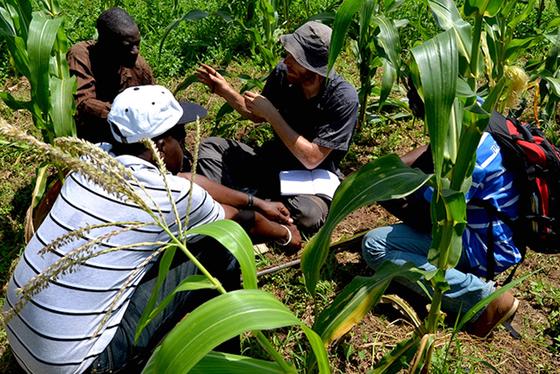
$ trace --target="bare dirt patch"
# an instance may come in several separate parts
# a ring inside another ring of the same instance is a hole
[[[450,345],[451,329],[444,330],[438,340],[433,371],[489,373],[557,373],[560,362],[559,347],[553,335],[558,327],[550,325],[559,319],[551,319],[551,313],[559,313],[560,299],[556,300],[549,291],[555,288],[560,291],[560,256],[546,256],[529,252],[525,261],[517,270],[516,278],[540,270],[514,289],[516,297],[520,299],[520,308],[512,323],[513,328],[520,334],[520,338],[515,338],[503,327],[499,327],[490,339],[484,340],[472,337],[466,333],[459,333]],[[388,304],[381,304],[329,350],[330,358],[335,373],[365,373],[399,342],[412,335],[413,327],[395,308]],[[357,275],[372,275],[371,271],[361,259],[359,241],[329,256],[324,276],[332,288],[328,294],[320,295],[322,299],[330,299]],[[294,309],[304,311],[299,317],[311,324],[313,320],[313,312],[322,309],[312,305],[314,301],[307,296],[295,301],[294,294],[306,295],[301,282],[299,287],[286,288],[284,282],[302,277],[299,267],[292,267],[283,275],[272,275],[261,279],[265,287],[290,306],[304,304]],[[371,228],[396,222],[396,219],[379,206],[375,205],[358,209],[339,224],[333,236],[333,242],[351,237]],[[270,263],[276,264],[294,260],[298,254],[287,255],[274,251],[266,254]],[[399,287],[391,286],[388,292],[397,292],[413,304],[419,315],[425,314],[425,303],[411,301],[409,295]],[[444,364],[444,357],[448,346],[448,359]],[[322,305],[327,304],[325,300],[315,301]],[[543,289],[537,287],[543,283],[547,286]],[[448,318],[450,326],[454,320]],[[504,275],[498,279],[503,281]]]

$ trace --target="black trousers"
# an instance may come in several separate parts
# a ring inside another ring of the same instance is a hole
[[[287,155],[277,154],[272,155],[261,153],[259,149],[255,149],[241,142],[217,137],[211,137],[204,140],[200,145],[198,163],[198,172],[210,179],[227,187],[252,194],[264,199],[269,199],[284,202],[299,229],[306,233],[315,233],[325,221],[331,201],[315,195],[280,196],[279,172],[284,169],[280,166],[282,157]]]

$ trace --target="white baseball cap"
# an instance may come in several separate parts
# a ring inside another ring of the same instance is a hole
[[[146,85],[144,86],[129,87],[117,95],[112,104],[108,119],[111,131],[115,140],[121,143],[136,143],[144,139],[150,139],[163,134],[176,125],[194,121],[207,115],[206,109],[199,105],[189,102],[178,102],[167,88],[157,85]]]

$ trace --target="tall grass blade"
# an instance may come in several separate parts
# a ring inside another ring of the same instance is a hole
[[[407,371],[412,374],[430,373],[431,358],[433,350],[433,346],[435,339],[433,334],[424,334],[421,339],[416,353],[414,358],[411,363],[411,368]]]
[[[463,112],[463,123],[459,145],[458,154],[452,173],[451,180],[451,189],[458,190],[467,191],[468,186],[464,184],[464,180],[473,173],[476,156],[476,152],[482,133],[487,126],[490,115],[476,104],[467,108]]]
[[[60,79],[56,77],[50,77],[50,83],[51,93],[50,97],[51,101],[51,112],[50,112],[54,130],[55,137],[70,136],[76,136],[76,128],[73,115],[75,111],[75,106],[74,93],[76,89],[76,77],[71,77]]]
[[[441,230],[437,233],[433,233],[432,243],[427,256],[429,262],[441,269],[448,269],[456,266],[460,258],[462,250],[462,235],[463,231],[466,226],[466,205],[464,193],[446,189],[442,191],[441,198],[445,208],[442,214],[445,218],[438,218],[438,222],[442,222],[443,226],[439,227],[451,228],[443,234]],[[440,281],[444,282],[443,276]]]
[[[247,374],[251,373],[268,374],[283,374],[285,373],[277,363],[262,360],[244,356],[212,351],[203,358],[194,366],[190,372],[190,374],[221,374],[225,373],[232,374]]]
[[[31,239],[35,232],[35,229],[33,219],[33,214],[34,210],[38,205],[43,197],[45,193],[47,184],[48,176],[49,164],[41,164],[36,170],[36,175],[35,184],[32,192],[30,205],[26,213],[25,220],[24,234],[26,242],[27,242]]]
[[[399,342],[392,351],[384,355],[380,361],[374,366],[373,370],[368,373],[370,374],[380,374],[397,373],[411,361],[420,343],[420,339],[415,333],[410,339]]]
[[[356,277],[339,293],[335,299],[316,319],[313,328],[321,337],[325,344],[329,344],[343,336],[369,312],[380,300],[389,284],[393,278],[407,274],[407,278],[417,278],[412,280],[415,281],[420,277],[420,273],[413,273],[409,274],[412,265],[398,266],[390,262],[384,262],[372,277]]]
[[[389,96],[391,92],[392,88],[394,84],[397,79],[398,73],[394,66],[387,60],[383,60],[383,74],[381,86],[381,91],[379,101],[379,111],[380,111],[385,101]]]
[[[351,22],[355,14],[360,8],[365,0],[345,0],[341,5],[337,11],[335,17],[329,50],[328,63],[328,72],[332,69],[337,58],[343,48],[346,35]]]
[[[174,328],[166,337],[159,348],[151,357],[144,371],[146,373],[182,373],[187,372],[209,352],[214,348],[225,341],[247,331],[277,328],[303,324],[289,309],[271,295],[263,291],[257,290],[238,290],[221,295],[208,301],[193,311]]]
[[[243,287],[246,289],[257,289],[256,267],[255,256],[252,242],[243,228],[235,222],[230,220],[221,220],[193,228],[188,230],[185,234],[197,234],[209,236],[215,239],[232,253],[239,263],[243,279]]]
[[[538,36],[533,36],[521,39],[515,39],[510,41],[507,45],[504,54],[504,60],[511,61],[517,60],[517,58],[528,50],[542,41],[543,37],[542,34]],[[498,63],[500,61],[495,61]]]
[[[329,214],[323,227],[307,244],[302,255],[302,267],[308,291],[314,294],[316,284],[319,278],[320,271],[327,257],[331,235],[337,224],[343,220],[346,216],[359,207],[379,201],[403,197],[413,192],[428,182],[432,176],[425,174],[419,170],[406,167],[396,155],[392,154],[380,158],[364,166],[359,170],[346,178],[338,188],[332,202]]]
[[[135,341],[136,343],[145,327],[148,326],[151,321],[166,308],[173,299],[177,293],[181,292],[205,289],[215,289],[214,285],[203,275],[191,275],[183,280],[174,290],[170,293],[154,308],[153,306],[149,309],[145,309],[139,322],[135,334]],[[155,288],[153,290],[160,290],[161,284]],[[156,294],[155,293],[157,299],[157,292]]]
[[[399,296],[395,294],[384,294],[379,302],[384,303],[390,303],[404,315],[407,317],[412,324],[419,335],[424,333],[423,324],[415,310],[410,304]],[[430,295],[424,284],[425,283],[417,282],[418,285],[422,287],[424,292],[428,295]]]
[[[520,12],[515,12],[517,15],[510,20],[507,25],[509,29],[514,29],[530,15],[534,12],[536,3],[537,0],[530,0],[525,3],[515,2],[517,1],[511,1],[510,3],[513,7],[518,4],[524,4],[524,9]],[[502,13],[507,16],[511,13],[505,13],[506,9],[502,9]]]
[[[23,75],[29,78],[29,60],[26,47],[27,33],[28,24],[20,25],[20,19],[18,13],[14,8],[14,7],[8,4],[6,8],[0,7],[0,36],[6,43],[6,45],[15,63],[15,69]]]
[[[148,325],[152,318],[152,313],[155,307],[159,293],[164,281],[168,274],[171,263],[176,252],[176,246],[169,246],[163,253],[160,258],[158,267],[158,273],[155,284],[153,288],[149,299],[144,309],[137,325],[134,340],[137,341],[144,328]]]
[[[171,31],[175,29],[182,21],[195,21],[206,17],[210,14],[205,11],[197,9],[193,9],[181,17],[175,20],[170,24],[166,28],[160,42],[158,52],[160,56],[162,52],[163,46]]]
[[[372,19],[379,27],[380,31],[377,37],[378,42],[381,46],[385,55],[383,66],[383,76],[379,104],[380,110],[382,105],[389,95],[396,80],[397,80],[400,69],[401,62],[400,55],[401,50],[399,36],[398,32],[391,20],[383,16],[377,16]]]
[[[465,15],[469,16],[476,13],[476,14],[483,15],[486,17],[494,17],[499,11],[502,5],[507,2],[500,0],[466,0],[464,6],[464,11]]]
[[[216,115],[215,119],[215,123],[218,124],[221,122],[221,121],[226,115],[234,112],[234,108],[228,103],[226,102],[220,107]]]
[[[16,110],[25,109],[31,111],[32,109],[32,102],[30,101],[25,101],[17,100],[14,96],[7,92],[0,92],[0,100],[4,101],[6,105],[12,109]]]
[[[547,77],[543,77],[544,80],[549,84],[549,88],[553,94],[559,97],[560,97],[560,78]]]
[[[60,14],[61,10],[60,6],[57,0],[41,0],[42,5],[43,7],[50,15],[55,16],[59,14]]]
[[[17,34],[24,40],[27,40],[29,28],[29,24],[31,23],[32,15],[32,3],[28,0],[8,0],[3,2],[9,18],[11,19],[12,25],[15,32]]]
[[[52,49],[57,36],[58,30],[62,22],[62,18],[53,19],[47,18],[38,12],[35,12],[29,27],[29,33],[27,45],[29,60],[33,62],[30,66],[30,81],[33,93],[34,101],[44,113],[47,113],[50,105],[49,94],[49,65]]]
[[[177,95],[180,91],[184,90],[194,83],[198,82],[196,75],[192,74],[188,76],[176,86],[173,92],[174,95]]]
[[[12,18],[10,14],[4,7],[0,7],[0,37],[6,38],[7,37],[12,37],[16,35],[17,34],[14,26]]]
[[[386,57],[397,71],[400,70],[401,60],[400,56],[401,50],[399,34],[391,19],[384,16],[373,17],[373,21],[379,26],[380,30],[377,38],[384,52]]]
[[[457,325],[456,330],[461,330],[477,313],[485,308],[489,304],[494,300],[506,292],[520,284],[526,280],[526,279],[540,271],[540,269],[525,275],[501,287],[491,294],[477,303],[470,309],[464,314]]]
[[[444,152],[444,159],[449,160],[449,165],[450,167],[455,164],[458,156],[458,152],[460,144],[459,142],[462,133],[463,123],[463,119],[464,105],[462,101],[456,99],[451,109],[450,123],[448,136],[448,140],[445,145]],[[458,79],[458,82],[462,81]]]
[[[444,161],[444,150],[449,128],[451,108],[455,99],[456,85],[458,74],[458,57],[455,39],[451,31],[447,31],[412,49],[412,53],[416,63],[421,83],[425,107],[425,122],[429,129],[431,149],[434,162],[434,169],[438,182],[442,175],[442,169]]]
[[[428,1],[428,3],[436,21],[441,28],[445,31],[452,29],[457,41],[457,46],[461,55],[465,57],[469,64],[471,59],[472,37],[472,26],[467,21],[463,20],[453,0],[432,0],[432,1]]]

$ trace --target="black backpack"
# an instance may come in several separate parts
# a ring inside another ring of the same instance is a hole
[[[514,181],[520,193],[520,204],[519,219],[513,221],[502,213],[497,211],[492,207],[484,205],[487,209],[492,209],[495,215],[510,226],[514,232],[514,240],[524,256],[526,247],[537,252],[549,254],[560,253],[560,151],[546,139],[541,129],[532,124],[522,123],[514,118],[508,118],[494,111],[486,131],[490,132],[500,147],[505,167],[514,173]],[[489,276],[493,278],[493,251],[489,248]]]

